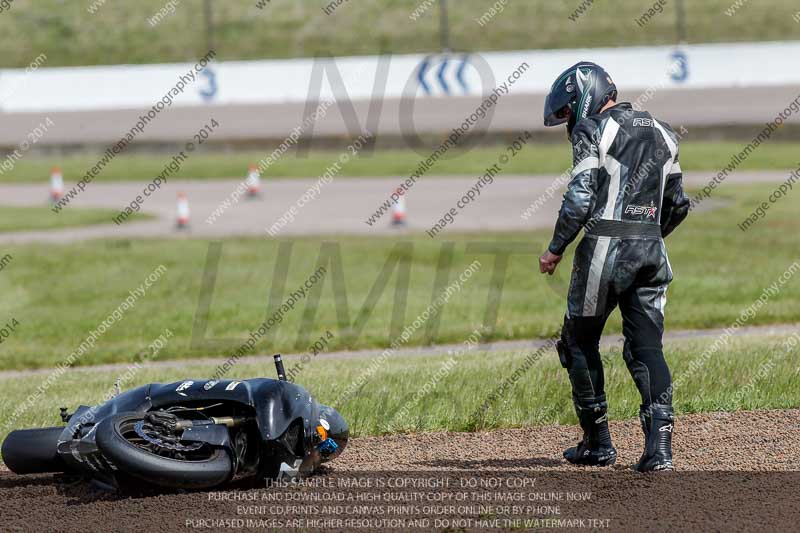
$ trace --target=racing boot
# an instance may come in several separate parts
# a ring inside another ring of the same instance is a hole
[[[639,460],[633,468],[638,470],[638,465],[642,463],[645,459],[648,439],[651,423],[651,411],[648,405],[640,404],[639,419],[644,436],[644,442],[643,446],[645,450]]]
[[[588,403],[575,401],[575,408],[579,419],[580,425],[584,432],[583,439],[574,447],[569,448],[563,452],[564,459],[573,464],[591,466],[609,466],[615,464],[617,453],[612,443],[608,426],[607,405],[605,401]]]
[[[673,470],[671,442],[674,428],[674,412],[671,406],[655,404],[649,406],[641,405],[640,410],[640,419],[645,437],[645,446],[644,451],[638,463],[633,467],[636,471],[643,472]]]

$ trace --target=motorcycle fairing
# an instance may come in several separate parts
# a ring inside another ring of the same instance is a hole
[[[313,444],[319,412],[319,405],[305,389],[290,382],[264,378],[242,380],[220,380],[190,379],[167,384],[150,384],[127,391],[96,407],[80,406],[71,417],[59,440],[58,452],[68,464],[90,469],[96,473],[115,469],[107,463],[97,449],[94,432],[97,423],[104,418],[123,412],[143,412],[174,405],[189,405],[200,402],[234,402],[252,407],[256,415],[257,426],[263,441],[275,441],[285,433],[292,423],[299,419],[303,425],[303,447],[305,451],[299,471],[310,473],[320,461],[320,455]]]
[[[213,401],[236,402],[253,407],[257,415],[257,423],[263,440],[273,440],[281,436],[295,420],[302,419],[304,423],[304,433],[308,436],[313,435],[318,408],[309,393],[301,387],[289,382],[264,378],[245,380],[188,380],[167,384],[152,384],[149,397],[152,408],[203,401]]]

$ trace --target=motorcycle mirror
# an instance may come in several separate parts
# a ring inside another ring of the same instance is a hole
[[[282,359],[280,354],[275,354],[273,357],[276,369],[277,374],[280,381],[286,381],[285,370],[283,364]]]

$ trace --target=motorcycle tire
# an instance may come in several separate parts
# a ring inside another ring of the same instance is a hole
[[[0,450],[3,461],[10,470],[17,474],[32,474],[66,472],[66,465],[57,452],[58,439],[63,431],[63,427],[18,430],[12,431],[4,441]]]
[[[143,419],[143,413],[121,413],[102,420],[98,425],[96,432],[96,443],[100,452],[120,470],[145,482],[167,488],[186,489],[203,489],[220,485],[230,480],[233,475],[233,464],[228,452],[222,449],[213,449],[209,457],[202,460],[185,460],[161,456],[136,445],[124,437],[121,432],[120,426]]]

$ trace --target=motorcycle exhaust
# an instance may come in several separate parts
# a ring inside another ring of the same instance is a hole
[[[224,425],[230,428],[236,427],[241,425],[250,420],[248,417],[240,416],[234,417],[210,417],[215,424]]]
[[[273,357],[279,381],[287,381],[284,367],[280,353],[273,356]]]
[[[219,425],[223,425],[229,428],[237,427],[249,422],[253,418],[242,416],[237,416],[233,417],[229,416],[223,417],[210,417],[211,423]],[[209,422],[201,420],[178,420],[175,424],[175,430],[183,430],[195,426],[204,426]]]

